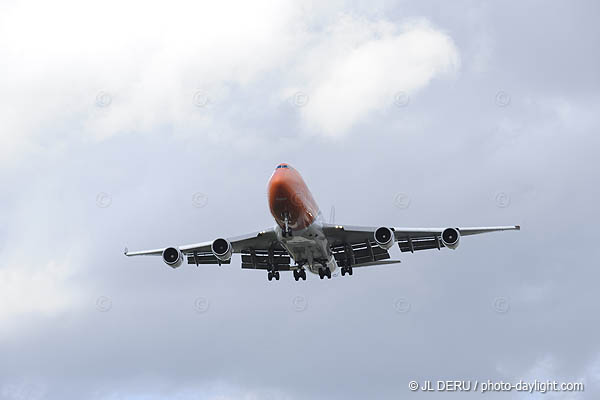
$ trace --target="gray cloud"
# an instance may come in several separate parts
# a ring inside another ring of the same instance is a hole
[[[252,78],[214,88],[198,85],[168,92],[177,100],[168,111],[138,124],[106,125],[118,134],[89,138],[87,121],[100,115],[120,123],[126,107],[120,93],[102,85],[90,90],[87,103],[44,115],[28,147],[4,160],[0,178],[5,189],[0,196],[0,255],[0,399],[130,398],[290,398],[346,398],[453,397],[451,393],[411,393],[407,387],[410,380],[468,379],[517,381],[521,379],[584,380],[585,393],[555,398],[597,398],[599,361],[596,247],[597,214],[598,83],[597,28],[593,2],[558,5],[534,2],[500,4],[463,2],[460,7],[431,2],[395,7],[382,1],[378,8],[388,22],[399,26],[408,18],[424,16],[454,41],[461,60],[460,71],[451,79],[435,79],[413,95],[408,105],[379,107],[335,139],[312,133],[303,125],[302,112],[281,95],[281,76],[256,67]],[[409,255],[393,253],[404,261],[397,266],[360,270],[350,277],[296,283],[288,276],[273,284],[261,272],[241,270],[237,258],[230,266],[170,269],[154,258],[124,259],[123,245],[134,249],[193,242],[260,229],[272,225],[266,204],[266,182],[276,163],[287,160],[300,170],[325,214],[335,205],[336,222],[367,225],[428,226],[522,224],[523,231],[465,238],[458,249]],[[6,121],[15,121],[9,140],[28,130],[28,115],[37,109],[23,106]],[[308,9],[314,23],[335,21],[335,9]],[[212,102],[206,107],[194,106],[194,92],[207,89]],[[98,108],[95,97],[102,90],[112,94],[109,106]],[[16,87],[23,99],[35,97],[34,87]],[[356,6],[355,14],[376,20],[381,16]],[[395,206],[398,192],[411,198],[407,207]],[[206,195],[204,207],[194,205],[194,193]],[[502,90],[511,100],[499,105],[496,97]],[[297,296],[305,299],[305,310],[297,311]],[[60,87],[66,94],[79,88]],[[197,299],[207,300],[199,311]]]

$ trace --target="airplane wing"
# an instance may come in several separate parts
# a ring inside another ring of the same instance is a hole
[[[374,233],[378,228],[374,227],[348,226],[344,225],[325,224],[323,229],[324,233],[330,240],[333,249],[340,246],[348,248],[348,244],[353,250],[344,252],[344,257],[349,253],[354,252],[354,248],[358,246],[359,252],[366,248],[367,252],[361,251],[364,255],[369,257],[371,262],[376,261],[378,256],[371,249],[376,249],[387,252],[375,245],[374,238]],[[441,236],[446,228],[414,228],[392,227],[394,238],[402,252],[411,252],[428,249],[440,249],[444,246]],[[476,227],[463,227],[455,228],[460,234],[460,236],[466,236],[491,232],[510,230],[521,230],[519,225],[512,226]]]
[[[233,253],[244,253],[253,251],[261,254],[264,252],[273,254],[280,253],[283,249],[279,244],[274,229],[270,229],[229,238],[226,239],[231,243]],[[230,260],[226,261],[219,261],[214,255],[211,249],[212,240],[205,242],[176,246],[187,259],[187,264],[227,264],[231,262]],[[127,256],[138,256],[142,255],[161,256],[166,248],[130,252],[126,247],[124,254]]]
[[[377,227],[370,227],[324,224],[323,232],[328,239],[331,251],[340,267],[348,266],[357,267],[400,263],[400,260],[389,260],[390,256],[388,250],[382,248],[375,242],[374,237]],[[227,238],[231,245],[233,253],[241,253],[242,269],[261,269],[266,270],[273,267],[280,271],[290,270],[297,267],[291,265],[291,259],[288,253],[279,243],[274,228],[235,237]],[[446,228],[388,228],[393,232],[394,240],[402,252],[430,249],[446,247],[441,237]],[[217,259],[211,248],[212,241],[190,244],[189,245],[175,246],[183,255],[188,264],[229,264],[231,260],[224,261]],[[513,226],[479,227],[469,227],[455,228],[461,236],[466,236],[497,231],[512,230],[519,230],[521,226]],[[130,252],[125,248],[125,256],[137,256],[144,255],[161,256],[166,248]]]

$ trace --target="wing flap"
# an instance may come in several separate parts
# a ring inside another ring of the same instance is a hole
[[[364,267],[382,265],[388,265],[401,263],[401,261],[399,260],[380,260],[382,261],[369,262],[361,264],[354,265],[353,268],[358,267]]]
[[[397,242],[401,252],[412,252],[421,250],[434,249],[440,249],[446,246],[441,241],[439,236],[434,236],[430,238],[420,238],[414,239],[410,238],[402,239]]]
[[[337,245],[331,247],[332,254],[335,258],[337,263],[340,267],[349,266],[349,265],[354,266],[387,259],[391,258],[388,251],[379,247],[375,243],[368,240],[356,243]]]
[[[291,259],[288,253],[284,250],[272,248],[267,250],[257,249],[251,249],[242,251],[241,259],[242,263],[241,267],[244,269],[260,269],[267,270],[272,268],[279,271],[286,271],[291,269],[290,265]]]
[[[225,261],[221,261],[215,256],[211,253],[203,253],[199,254],[197,253],[195,254],[187,254],[187,263],[190,264],[200,265],[201,264],[230,264],[232,259]]]

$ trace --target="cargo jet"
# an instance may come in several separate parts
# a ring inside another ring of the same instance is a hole
[[[284,163],[277,166],[268,183],[267,191],[270,211],[276,223],[273,228],[237,237],[225,238],[194,244],[131,252],[125,249],[125,256],[151,255],[160,256],[169,267],[176,268],[183,264],[230,264],[233,253],[241,253],[241,268],[267,270],[268,281],[280,279],[280,271],[292,271],[295,280],[306,280],[306,271],[319,275],[320,279],[331,278],[333,272],[340,268],[342,276],[353,275],[354,268],[399,263],[399,260],[390,260],[389,250],[396,242],[402,252],[447,248],[456,249],[462,236],[466,236],[496,231],[519,230],[520,226],[426,228],[376,227],[350,226],[325,223],[314,198],[298,171],[288,164]]]

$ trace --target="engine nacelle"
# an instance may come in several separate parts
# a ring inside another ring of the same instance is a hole
[[[374,237],[375,241],[379,247],[386,250],[392,247],[394,243],[394,235],[393,231],[389,228],[385,227],[380,227],[374,232]]]
[[[163,251],[162,256],[164,262],[169,266],[173,268],[179,267],[182,263],[184,259],[184,256],[178,248],[172,247],[168,247]]]
[[[211,250],[217,259],[221,261],[227,261],[231,259],[233,253],[233,249],[231,244],[228,240],[221,238],[217,238],[219,239],[215,239],[211,245]]]
[[[444,246],[450,249],[455,249],[458,247],[460,238],[460,232],[455,228],[447,228],[442,231],[441,239]]]

